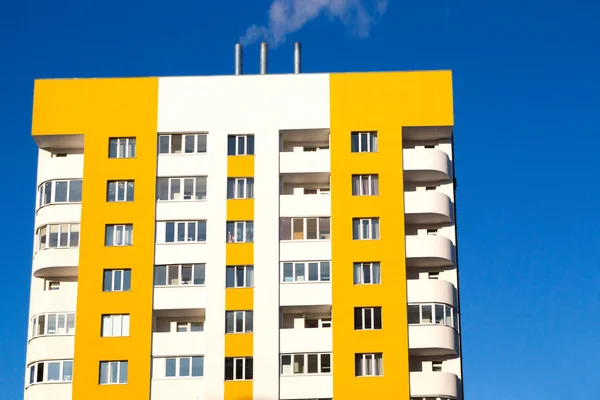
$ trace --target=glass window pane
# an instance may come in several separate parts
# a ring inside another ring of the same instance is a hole
[[[319,279],[319,263],[308,263],[309,267],[309,276],[308,280],[311,281],[318,281]]]
[[[355,306],[354,311],[354,328],[355,330],[359,330],[363,329],[363,309]]]
[[[363,314],[364,320],[364,328],[367,329],[373,329],[372,312],[373,312],[372,309],[368,308],[363,310],[364,312],[364,316]]]
[[[71,224],[70,227],[70,241],[68,245],[68,246],[73,247],[78,247],[79,245],[79,224]]]
[[[367,152],[368,150],[368,134],[365,133],[361,133],[360,136],[360,151],[363,152]]]
[[[116,158],[117,156],[117,139],[109,139],[109,158]]]
[[[197,224],[197,239],[199,242],[203,242],[206,241],[206,221],[198,221]]]
[[[304,219],[302,218],[295,218],[291,221],[293,221],[293,240],[303,240],[304,238]]]
[[[246,181],[246,198],[254,198],[254,192],[253,188],[254,184],[254,179],[252,178],[247,178]]]
[[[46,182],[44,185],[44,196],[45,196],[44,200],[44,204],[48,204],[51,203],[52,199],[52,182]]]
[[[187,241],[191,241],[194,242],[198,239],[196,237],[197,231],[197,229],[196,222],[188,222],[187,225]]]
[[[195,179],[191,178],[188,178],[184,179],[184,197],[182,197],[186,200],[191,200],[194,194],[194,185]]]
[[[231,288],[235,287],[235,267],[227,267],[226,270],[226,286],[227,288]]]
[[[297,282],[300,281],[305,281],[305,264],[303,263],[295,263],[295,277]]]
[[[253,271],[253,267],[246,267],[246,271],[245,269],[246,275],[246,287],[252,287],[254,286],[253,282],[253,278],[254,274]]]
[[[176,375],[176,359],[174,358],[167,358],[166,360],[165,367],[166,371],[165,372],[165,376],[168,377],[175,377]]]
[[[356,175],[353,175],[352,178],[352,195],[360,195],[360,176]]]
[[[160,200],[169,200],[168,189],[169,183],[169,179],[167,178],[159,178],[157,182],[157,199]]]
[[[236,182],[236,198],[245,198],[245,194],[244,191],[245,187],[245,183],[244,179],[237,179]]]
[[[60,226],[59,247],[68,247],[69,245],[69,240],[68,242],[69,236],[69,225],[67,224],[61,224]]]
[[[112,383],[118,383],[118,375],[119,363],[117,362],[110,362],[109,365],[110,373],[109,382]]]
[[[243,136],[238,136],[237,139],[237,147],[236,154],[238,155],[242,155],[246,154],[245,143],[245,137]]]
[[[199,377],[203,376],[204,358],[205,357],[192,357],[192,373],[191,375],[195,377]]]
[[[315,218],[307,218],[306,221],[306,227],[307,225],[306,232],[306,238],[310,240],[313,240],[318,239],[317,232],[317,219]]]
[[[181,179],[177,178],[175,178],[170,180],[170,200],[180,200],[182,199],[181,194]]]
[[[236,137],[233,135],[229,135],[228,138],[228,156],[231,156],[236,155]]]
[[[421,306],[422,314],[422,323],[431,323],[433,322],[432,317],[432,306],[430,305],[423,305]]]
[[[154,276],[154,284],[157,285],[166,285],[166,266],[157,266],[155,267]]]
[[[117,154],[117,158],[125,158],[127,154],[127,140],[124,138],[120,138],[122,139],[118,139],[118,145]]]
[[[127,183],[127,187],[126,191],[127,193],[126,197],[126,201],[133,201],[134,199],[134,182],[132,181],[128,181]]]
[[[180,154],[182,151],[182,135],[180,134],[173,134],[175,135],[171,135],[171,153],[174,154]]]
[[[125,225],[125,235],[124,245],[132,245],[133,227],[132,225]]]
[[[159,154],[168,154],[169,152],[169,145],[170,139],[169,135],[159,135],[158,141],[159,147]]]
[[[321,217],[323,218],[319,218],[319,239],[323,240],[327,240],[330,239],[330,218],[328,217]]]
[[[240,333],[244,331],[243,329],[244,313],[242,312],[235,312],[235,332]]]
[[[361,177],[361,191],[362,195],[369,195],[371,194],[370,190],[369,181],[369,176],[366,175]]]
[[[291,367],[292,361],[291,363],[292,356],[290,355],[282,355],[281,358],[281,373],[282,375],[291,374]]]
[[[234,312],[229,311],[227,312],[226,313],[226,333],[233,333],[234,331]]]
[[[374,284],[379,284],[381,283],[380,268],[380,263],[372,263],[372,279]]]
[[[245,274],[244,267],[236,267],[236,286],[239,287],[244,287],[244,282]]]
[[[254,137],[253,135],[249,135],[248,137],[247,135],[247,150],[246,154],[250,155],[254,155]]]
[[[378,175],[371,175],[371,195],[378,195]]]
[[[130,315],[123,315],[122,318],[122,322],[121,335],[124,336],[129,336],[130,320]]]
[[[280,221],[280,240],[291,240],[291,218],[281,218]]]
[[[293,373],[296,374],[301,374],[305,373],[305,358],[304,354],[294,354],[293,357]]]
[[[70,182],[69,193],[69,202],[81,202],[82,196],[82,180],[71,180]]]
[[[182,266],[182,274],[181,283],[184,284],[190,284],[192,280],[192,267],[190,266]]]
[[[198,200],[202,200],[207,198],[207,178],[205,177],[196,177],[195,199]]]
[[[104,270],[103,279],[103,291],[111,291],[112,289],[112,271],[110,270]]]
[[[194,268],[194,282],[193,280],[194,285],[201,285],[205,284],[205,264],[195,264],[193,268]]]
[[[355,263],[353,264],[354,274],[354,284],[362,284],[362,264],[360,263]]]
[[[123,285],[122,290],[125,291],[129,291],[131,287],[131,270],[124,270],[123,273]]]
[[[369,234],[370,230],[370,225],[369,220],[361,220],[361,228],[360,239],[368,239],[370,238]]]
[[[184,357],[185,358],[180,358],[180,365],[179,376],[189,376],[190,374],[190,358]]]
[[[47,365],[47,381],[59,381],[60,379],[60,362],[48,362]]]
[[[56,314],[49,314],[47,317],[47,324],[48,322],[47,329],[47,334],[51,335],[52,334],[56,334],[56,325],[57,321],[56,318]]]
[[[244,365],[244,359],[235,359],[235,378],[236,380],[240,380],[244,379],[243,369]]]
[[[112,225],[108,225],[106,226],[105,241],[105,245],[108,246],[112,246],[113,244],[114,230],[114,226]]]
[[[379,219],[377,218],[371,220],[371,239],[379,239]]]
[[[245,314],[245,332],[248,333],[253,332],[253,312],[251,311],[246,311]]]
[[[307,359],[308,357],[307,364],[307,373],[317,373],[319,372],[318,365],[318,354],[308,354]]]
[[[379,308],[374,308],[373,313],[373,325],[374,329],[382,329],[382,318],[381,313],[382,309],[378,307]]]
[[[233,380],[233,375],[234,377],[233,371],[233,367],[234,361],[233,363],[233,358],[226,358],[225,361],[225,380]]]
[[[195,147],[195,135],[185,135],[185,153],[194,153]]]
[[[122,271],[120,270],[117,270],[113,271],[113,279],[114,277],[113,286],[113,290],[118,291],[122,290]]]
[[[110,336],[122,336],[122,315],[113,315],[112,318],[112,335]]]
[[[170,285],[179,285],[180,281],[179,280],[179,265],[169,265],[168,268],[168,279],[167,284]]]
[[[75,314],[73,313],[69,313],[71,314],[67,314],[67,326],[66,333],[69,334],[73,334],[75,329]]]
[[[446,316],[446,320],[445,324],[449,326],[453,327],[452,318],[452,310],[450,306],[445,306],[445,311],[446,313],[445,318]]]
[[[248,242],[253,242],[253,222],[249,221],[250,222],[246,222],[246,230],[245,241]]]
[[[109,181],[107,187],[107,201],[115,201],[116,199],[116,194],[117,182],[113,181]]]
[[[100,365],[100,384],[107,384],[108,382],[108,362],[101,362]]]
[[[369,263],[364,263],[362,267],[363,269],[363,283],[366,284],[370,284],[372,283],[371,276],[371,264]]]
[[[435,323],[438,324],[442,324],[444,321],[444,305],[440,304],[436,304],[435,307]]]
[[[122,181],[118,181],[120,182],[117,182],[117,201],[123,201],[125,200],[125,196],[126,182]]]
[[[176,229],[177,236],[176,241],[179,242],[183,242],[186,240],[185,233],[185,229],[186,223],[184,222],[178,222],[176,225],[177,228]]]
[[[375,133],[371,133],[369,136],[369,142],[370,140],[369,147],[371,152],[377,152],[378,150],[378,145],[377,134]]]
[[[226,225],[226,240],[229,244],[230,243],[234,242],[235,238],[235,223],[233,222],[227,222]]]
[[[136,139],[134,138],[129,138],[128,143],[128,153],[127,157],[131,158],[135,158],[136,156]]]
[[[320,355],[321,359],[321,373],[331,373],[331,354],[322,354]]]
[[[235,197],[235,190],[234,192],[235,184],[235,179],[228,179],[227,182],[227,199],[234,199]]]
[[[284,263],[283,266],[283,281],[286,282],[293,282],[293,263]]]
[[[330,281],[330,263],[328,262],[321,262],[320,265],[320,280],[323,281]]]
[[[205,134],[201,134],[197,135],[197,152],[200,153],[206,153],[207,151],[207,135]]]
[[[127,383],[128,375],[128,362],[126,361],[122,361],[118,363],[121,365],[120,366],[119,377],[119,383],[123,384]]]
[[[358,152],[359,150],[359,146],[358,142],[359,138],[357,137],[360,136],[356,133],[352,133],[351,136],[351,152]]]
[[[72,381],[72,377],[73,363],[72,361],[63,361],[62,381]]]

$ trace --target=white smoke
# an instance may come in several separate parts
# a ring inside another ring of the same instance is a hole
[[[328,14],[331,19],[340,19],[344,25],[350,28],[353,34],[362,37],[368,36],[372,25],[378,22],[387,9],[388,0],[370,0],[371,8],[366,7],[363,0],[273,0],[269,8],[267,25],[253,25],[248,28],[245,35],[239,39],[242,44],[251,44],[263,39],[274,47],[284,42],[288,35],[298,31],[307,23],[323,13]]]

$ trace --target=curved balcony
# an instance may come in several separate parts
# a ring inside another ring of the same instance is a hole
[[[459,398],[460,388],[459,379],[457,375],[446,372],[410,372],[410,395],[413,397],[446,397]]]
[[[35,221],[36,227],[39,227],[50,224],[59,224],[68,221],[71,223],[78,223],[81,219],[81,203],[60,203],[56,204],[50,204],[43,206],[37,210]]]
[[[77,276],[77,270],[79,255],[79,247],[74,247],[72,248],[50,248],[39,251],[34,255],[33,264],[33,273],[34,277],[42,278],[53,277],[66,277]]]
[[[434,191],[420,191],[416,192],[405,192],[405,222],[408,224],[447,224],[453,222],[453,205],[451,200],[446,194]]]
[[[422,356],[458,356],[458,334],[454,328],[444,325],[409,325],[409,351],[411,355]]]
[[[53,360],[74,359],[74,335],[45,335],[35,337],[29,341],[27,351],[27,363],[28,365],[34,362],[46,360]]]
[[[452,165],[450,160],[448,154],[440,150],[434,149],[403,149],[404,180],[408,182],[427,182],[446,181],[451,179],[452,175]]]
[[[67,400],[71,399],[72,389],[72,382],[50,382],[46,383],[37,383],[29,386],[25,389],[24,400],[36,400],[59,399],[63,399]]]
[[[450,305],[456,308],[456,291],[454,285],[450,282],[440,279],[425,279],[421,280],[407,280],[407,299],[408,303],[441,303]]]
[[[84,158],[83,154],[71,154],[66,157],[40,157],[38,161],[38,170],[37,181],[38,185],[45,181],[61,179],[79,179],[83,178],[83,172]]]
[[[76,284],[70,285],[63,285],[61,284],[60,290],[49,290],[37,289],[35,293],[32,291],[30,303],[30,314],[31,316],[39,314],[57,312],[76,311],[77,292],[77,288]]]
[[[451,240],[445,237],[436,235],[413,235],[411,236],[406,236],[406,261],[407,267],[422,267],[426,268],[431,267],[453,267],[455,264],[455,248]]]

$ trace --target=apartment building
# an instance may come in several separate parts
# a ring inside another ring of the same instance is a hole
[[[454,198],[452,77],[450,71],[324,74],[300,74],[298,46],[295,74],[267,75],[265,46],[259,75],[241,75],[241,48],[237,46],[236,75],[150,78],[39,80],[35,82],[32,135],[39,148],[29,328],[25,380],[25,399],[276,400],[373,399],[462,400],[461,350]]]

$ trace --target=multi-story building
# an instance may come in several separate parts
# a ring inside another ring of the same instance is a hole
[[[25,400],[149,399],[153,400],[274,399],[462,399],[461,351],[454,198],[452,77],[450,71],[267,75],[265,49],[261,75],[106,79],[36,80],[32,132],[39,149],[38,184],[25,390]]]

